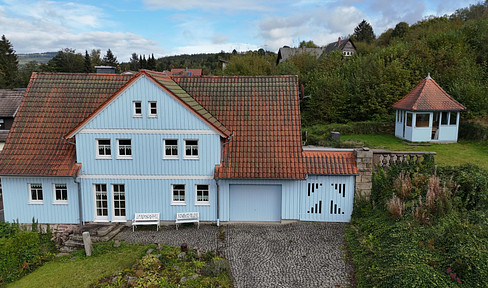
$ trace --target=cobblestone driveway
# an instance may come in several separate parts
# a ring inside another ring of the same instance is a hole
[[[235,286],[239,288],[250,287],[349,287],[351,267],[344,262],[344,253],[341,248],[344,244],[344,236],[345,224],[329,223],[298,222],[290,224],[235,224],[225,225],[220,228],[212,225],[202,225],[198,231],[194,226],[182,227],[177,232],[173,226],[166,226],[158,232],[154,231],[140,231],[132,232],[130,228],[125,230],[116,237],[130,243],[160,243],[179,246],[183,243],[187,243],[189,247],[200,247],[203,251],[214,250],[219,250],[224,253],[230,265]]]

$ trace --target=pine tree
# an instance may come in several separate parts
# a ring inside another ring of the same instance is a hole
[[[143,57],[140,63],[141,70],[142,69],[147,69],[147,61],[145,57],[145,55],[143,55]]]
[[[365,20],[364,20],[354,29],[354,33],[353,35],[354,39],[358,41],[362,41],[370,43],[371,41],[375,39],[375,37],[372,26]]]
[[[140,67],[139,66],[139,62],[140,62],[138,57],[136,53],[132,53],[129,66],[130,67],[129,69],[133,71],[138,71]]]
[[[106,66],[110,66],[115,67],[117,68],[118,64],[119,64],[116,57],[115,57],[110,49],[108,49],[106,54],[103,58],[102,61],[102,65]]]
[[[0,41],[0,88],[13,88],[17,85],[18,75],[18,60],[12,45],[8,39],[3,34]]]
[[[148,57],[147,64],[147,69],[151,70],[155,70],[156,68],[156,61],[154,57],[154,55],[153,53],[151,57]]]
[[[92,72],[92,68],[90,56],[87,51],[86,49],[85,51],[84,64],[84,68],[86,73],[90,73]]]

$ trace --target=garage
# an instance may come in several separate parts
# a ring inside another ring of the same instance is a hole
[[[244,185],[233,184],[229,185],[230,193],[230,221],[281,221],[281,205],[282,189],[281,185]]]

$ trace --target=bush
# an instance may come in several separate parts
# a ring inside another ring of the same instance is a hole
[[[461,139],[473,141],[484,141],[488,140],[488,127],[486,127],[477,123],[469,122],[460,122],[459,131],[459,139]]]

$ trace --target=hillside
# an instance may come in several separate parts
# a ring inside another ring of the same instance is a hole
[[[17,54],[19,65],[24,65],[29,62],[34,61],[35,61],[40,64],[46,64],[59,52],[45,52],[41,53],[37,53],[21,54]]]

